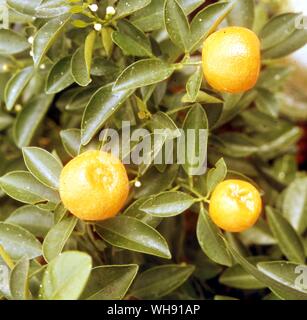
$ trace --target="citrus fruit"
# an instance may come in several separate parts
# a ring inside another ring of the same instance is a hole
[[[129,190],[129,180],[124,166],[118,158],[106,152],[90,150],[85,152],[68,162],[61,172],[60,179],[60,195],[64,205],[72,214],[83,220],[103,220],[115,216],[123,206],[127,198]]]
[[[259,217],[262,209],[262,204],[261,197],[258,190],[253,185],[248,182],[240,180],[225,180],[217,185],[211,196],[209,208],[209,214],[214,223],[224,230],[232,232],[240,232],[249,228],[255,224]]]
[[[240,27],[226,27],[210,35],[204,42],[202,54],[202,61],[204,74],[207,81],[213,88],[221,92],[232,93],[237,93],[244,92],[254,87],[258,79],[260,70],[260,42],[256,34],[252,31],[246,28]]]

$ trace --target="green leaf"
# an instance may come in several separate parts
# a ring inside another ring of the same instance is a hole
[[[30,100],[18,115],[14,125],[14,138],[15,142],[19,148],[21,148],[29,145],[36,131],[46,114],[51,103],[53,99],[53,95],[46,95],[42,94]]]
[[[286,190],[283,199],[282,206],[282,210],[285,217],[289,220],[291,224],[298,233],[301,234],[304,232],[307,226],[307,178],[297,178],[292,182]]]
[[[116,9],[116,17],[117,19],[125,17],[131,14],[136,11],[137,11],[150,4],[151,0],[119,0]]]
[[[110,58],[112,54],[114,45],[112,39],[113,29],[109,27],[103,27],[101,31],[101,37],[103,48],[104,48],[108,58]]]
[[[82,294],[81,299],[92,300],[120,300],[124,298],[136,275],[138,270],[138,266],[133,264],[128,265],[106,265],[93,268],[90,278]]]
[[[203,104],[205,103],[208,104],[219,104],[224,102],[214,96],[210,95],[203,91],[198,91],[197,96],[193,99],[187,94],[184,95],[181,100],[184,103],[193,103],[195,102]]]
[[[0,29],[0,54],[3,55],[10,55],[22,52],[29,48],[31,46],[30,45],[26,39],[19,33],[15,32],[11,30],[3,29],[4,28]]]
[[[196,175],[203,174],[206,170],[207,151],[208,133],[208,121],[206,113],[200,104],[195,104],[189,111],[184,121],[183,128],[185,135],[185,139],[182,139],[180,143],[181,152],[185,152],[182,156],[185,160],[182,166],[188,175]]]
[[[231,3],[235,5],[228,16],[228,21],[230,25],[245,27],[251,29],[252,29],[254,21],[255,15],[255,8],[254,0],[231,0]]]
[[[195,72],[191,75],[186,84],[186,90],[191,102],[195,102],[196,99],[200,89],[203,77],[203,71],[201,67],[197,67]]]
[[[223,158],[222,158],[218,160],[215,165],[215,168],[212,168],[208,171],[206,179],[206,190],[208,194],[212,194],[211,193],[215,188],[218,184],[224,180],[227,174],[227,167],[225,162]]]
[[[266,209],[266,213],[268,220],[269,225],[275,238],[277,239],[279,246],[281,250],[284,254],[290,261],[299,263],[303,264],[305,261],[305,254],[303,245],[301,240],[298,235],[288,221],[281,215],[273,210],[271,207],[267,206]]]
[[[197,229],[196,233],[199,244],[204,253],[212,260],[217,263],[227,266],[232,266],[232,261],[231,256],[228,251],[222,234],[219,228],[213,223],[203,205],[201,205],[199,216],[198,215]]]
[[[224,2],[215,3],[207,6],[196,14],[191,23],[190,27],[191,31],[189,47],[190,51],[194,51],[196,49],[200,46],[203,39],[215,31],[218,26],[229,13],[233,7],[233,3]]]
[[[246,290],[257,289],[263,289],[267,287],[252,275],[244,270],[240,264],[236,264],[231,267],[225,270],[222,274],[219,279],[219,282],[225,285],[233,288]],[[251,257],[247,260],[254,264],[255,264],[260,261],[267,260],[267,258],[265,257]]]
[[[49,94],[54,94],[60,92],[69,86],[74,82],[74,78],[71,74],[71,57],[65,57],[60,60],[55,64],[54,64],[49,73],[47,78],[46,87],[46,93]]]
[[[168,246],[165,240],[156,230],[136,219],[128,216],[118,216],[118,217],[104,221],[97,225],[96,228],[99,235],[107,242],[114,246],[130,250],[158,256],[163,258],[170,259],[171,255],[169,251]]]
[[[267,276],[275,281],[288,288],[289,291],[293,292],[293,297],[292,295],[287,298],[290,300],[307,300],[307,292],[304,279],[304,274],[306,266],[284,261],[275,261],[273,262],[262,262],[257,264],[257,268]],[[276,291],[279,296],[282,292]]]
[[[189,47],[190,33],[190,29],[188,21],[182,9],[176,0],[166,0],[164,10],[164,18],[165,26],[170,38],[174,44],[184,51],[187,51]]]
[[[266,50],[271,48],[281,43],[287,39],[295,30],[295,23],[296,19],[301,15],[297,13],[283,13],[272,18],[267,22],[260,32],[259,36],[261,41],[261,46],[262,50]]]
[[[276,96],[268,90],[263,88],[259,88],[258,91],[257,89],[258,93],[256,100],[256,105],[259,111],[260,111],[272,117],[277,118],[279,110],[279,105]]]
[[[127,89],[120,90],[122,91],[112,92],[112,84],[101,88],[93,95],[86,108],[83,115],[81,127],[81,143],[85,145],[90,142],[94,135],[101,129],[104,124],[111,116],[121,105],[134,91]]]
[[[75,300],[79,298],[89,278],[92,266],[91,257],[83,252],[69,251],[60,255],[49,263],[43,277],[42,286],[40,293],[40,298],[46,300]]]
[[[71,16],[69,13],[68,15],[64,15],[50,20],[44,25],[39,30],[36,34],[34,38],[33,47],[33,56],[34,64],[37,68],[43,58],[54,42],[58,37],[65,27],[70,20]]]
[[[186,193],[174,191],[168,191],[170,192],[165,192],[149,198],[148,200],[141,205],[140,210],[145,212],[148,214],[159,217],[169,217],[178,215],[183,212],[187,210],[195,201],[195,199]]]
[[[182,264],[180,265],[171,264],[167,265],[157,266],[147,270],[137,277],[136,281],[130,293],[131,296],[136,297],[140,299],[157,299],[162,297],[170,293],[179,287],[190,277],[194,270],[194,266]]]
[[[57,17],[70,12],[71,6],[64,0],[43,0],[43,1],[37,8],[36,6],[35,13],[36,17],[41,18],[50,18]]]
[[[26,67],[17,73],[10,79],[5,88],[5,99],[6,107],[8,110],[12,110],[16,102],[20,96],[22,92],[29,82],[33,75],[33,67]]]
[[[63,145],[68,154],[73,157],[77,156],[79,153],[80,146],[81,142],[81,134],[80,129],[69,129],[65,130],[61,130],[60,132],[60,136],[62,140]]]
[[[164,28],[163,14],[164,16],[164,0],[152,0],[151,3],[142,9],[134,13],[131,17],[131,21],[138,27],[145,32]],[[185,14],[187,15],[194,11],[194,10],[205,2],[202,0],[178,0],[178,3],[184,11]]]
[[[43,243],[43,254],[46,261],[50,261],[60,255],[67,241],[71,235],[75,227],[78,220],[74,217],[70,216],[70,217],[65,218],[52,227],[46,236]]]
[[[302,47],[306,44],[307,40],[307,30],[305,29],[294,29],[296,30],[287,37],[284,41],[280,43],[275,46],[263,51],[262,56],[263,59],[275,59],[284,57],[294,52]]]
[[[165,113],[160,111],[156,112],[151,118],[150,123],[149,121],[148,125],[153,133],[155,129],[156,130],[163,130],[164,133],[167,134],[167,139],[174,139],[180,137],[181,133],[180,131],[173,120]]]
[[[5,175],[0,178],[0,185],[4,192],[14,199],[21,202],[25,203],[34,204],[41,202],[48,201],[55,203],[59,203],[59,195],[54,190],[50,189],[36,180],[29,172],[23,171],[14,171]]]
[[[171,65],[157,59],[144,59],[136,62],[132,64],[121,73],[117,79],[112,90],[116,91],[137,89],[136,88],[153,84],[164,80],[171,76],[175,69],[174,65]]]
[[[34,234],[35,236],[40,237],[44,237],[52,226],[54,222],[53,214],[49,211],[43,210],[33,205],[27,205],[20,207],[13,212],[6,220],[7,223],[18,225]]]
[[[76,51],[72,58],[71,63],[71,68],[72,76],[77,83],[81,86],[87,86],[91,81],[90,74],[92,61],[92,57],[95,40],[96,36],[96,32],[92,30],[86,38],[85,45],[76,50]]]
[[[32,174],[35,178],[48,187],[55,189],[57,189],[59,185],[59,179],[61,171],[63,167],[57,158],[50,153],[43,149],[35,147],[27,147],[22,149],[25,163],[28,169]]]
[[[122,49],[125,55],[129,55],[141,57],[152,57],[153,55],[151,49],[151,45],[149,40],[144,33],[127,20],[122,20],[118,22],[118,26],[119,30],[112,33],[112,38],[115,43]]]
[[[35,11],[42,1],[43,0],[6,0],[7,3],[9,7],[22,14],[33,16],[35,15]]]
[[[23,257],[27,257],[28,259],[32,259],[37,257],[41,255],[41,243],[37,240],[33,234],[19,226],[7,223],[0,222],[0,244],[12,259],[17,260],[21,259]]]
[[[124,212],[123,215],[126,215],[137,219],[150,226],[154,228],[158,226],[162,219],[145,213],[145,212],[140,209],[144,202],[145,203],[149,198],[147,197],[143,197],[139,199],[138,199],[131,204]]]
[[[28,283],[29,271],[29,261],[28,259],[24,257],[19,261],[17,263],[14,267],[11,272],[10,279],[10,289],[12,297],[15,300],[27,300],[29,295]]]
[[[299,289],[294,287],[294,281],[292,284],[288,283],[281,279],[275,277],[271,274],[267,272],[262,272],[266,269],[259,267],[272,264],[276,262],[265,262],[257,264],[257,268],[232,248],[230,246],[229,249],[234,257],[242,266],[247,272],[251,274],[257,279],[264,284],[269,287],[282,298],[288,300],[304,300],[307,298],[307,294],[303,292]],[[281,263],[284,267],[289,264],[285,261]],[[291,276],[297,276],[293,271]]]

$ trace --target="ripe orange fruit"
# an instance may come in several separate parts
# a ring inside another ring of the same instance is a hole
[[[224,230],[232,232],[240,232],[252,227],[259,218],[262,208],[262,201],[258,190],[251,184],[245,181],[239,180],[226,180],[217,185],[217,186],[213,192],[210,200],[209,211],[210,216],[214,223]]]
[[[102,220],[113,217],[117,214],[124,204],[127,198],[129,190],[129,180],[124,166],[119,159],[108,153],[100,151],[92,151],[87,151],[70,161],[63,169],[60,176],[60,195],[64,205],[74,215],[83,220]]]
[[[260,41],[256,34],[251,30],[241,27],[226,27],[212,34],[205,40],[202,53],[202,60],[204,75],[209,84],[215,89],[221,92],[234,93],[244,92],[254,87],[258,79],[260,71]]]

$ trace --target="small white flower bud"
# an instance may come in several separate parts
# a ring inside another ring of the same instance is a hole
[[[34,38],[35,37],[31,36],[28,38],[28,43],[33,44]]]
[[[115,15],[116,12],[114,8],[115,7],[109,6],[106,8],[106,14],[111,16]]]
[[[102,25],[99,23],[95,23],[94,26],[94,28],[96,31],[100,31],[102,29]]]
[[[137,188],[141,187],[141,182],[139,181],[135,181],[135,183],[134,184],[136,188],[137,186]]]
[[[98,5],[96,4],[91,4],[90,6],[89,4],[89,9],[93,12],[97,12],[98,10]]]

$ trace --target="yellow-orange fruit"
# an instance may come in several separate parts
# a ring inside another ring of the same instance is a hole
[[[239,27],[226,27],[210,35],[205,41],[203,46],[202,57],[203,69],[206,80],[213,88],[221,92],[234,93],[244,92],[254,87],[258,79],[261,65],[260,43],[259,39],[255,33],[247,28]]]
[[[209,214],[214,223],[222,229],[231,232],[241,232],[253,226],[260,216],[262,209],[262,200],[259,191],[251,184],[245,181],[239,180],[226,180],[217,185],[211,196],[209,208]]]
[[[108,153],[100,151],[95,151],[91,150],[83,153],[70,161],[63,169],[60,176],[60,195],[64,205],[74,215],[83,220],[104,220],[115,216],[120,210],[126,201],[129,191],[129,180],[124,166],[119,159]]]

